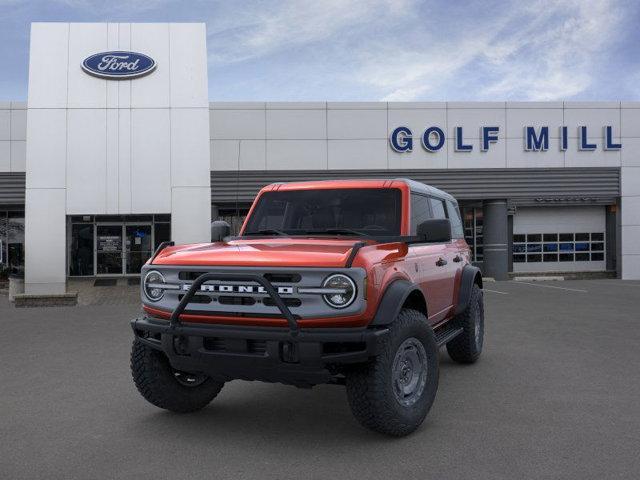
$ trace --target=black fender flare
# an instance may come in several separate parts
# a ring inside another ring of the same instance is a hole
[[[483,288],[482,281],[482,275],[480,269],[474,266],[468,264],[463,269],[460,281],[460,285],[458,299],[455,312],[456,315],[465,311],[469,302],[473,285],[477,283],[481,289]]]
[[[392,282],[386,289],[382,297],[378,306],[377,311],[370,325],[373,326],[383,326],[391,324],[396,319],[406,300],[412,292],[417,290],[422,297],[423,294],[419,287],[415,284],[403,279],[399,279]]]

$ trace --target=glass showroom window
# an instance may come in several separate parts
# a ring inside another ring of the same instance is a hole
[[[7,253],[7,212],[0,211],[0,276],[6,275],[7,271],[8,258]]]
[[[464,207],[460,210],[462,210],[464,229],[464,233],[465,239],[471,250],[472,257],[472,261],[479,262],[483,261],[483,213],[482,208]]]
[[[604,261],[605,244],[604,240],[605,236],[603,232],[592,232],[588,233],[541,233],[513,234],[513,262],[520,263],[555,262],[571,262]]]
[[[237,235],[239,232],[245,219],[248,214],[249,208],[248,206],[241,206],[237,209],[233,208],[220,208],[218,218],[212,218],[212,220],[221,220],[226,221],[230,225],[231,235]]]
[[[24,270],[24,211],[10,211],[8,212],[0,212],[0,238],[2,245],[2,264],[4,269],[10,273],[22,273]]]

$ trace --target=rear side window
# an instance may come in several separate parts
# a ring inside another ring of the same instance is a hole
[[[431,214],[429,204],[429,198],[422,195],[411,193],[411,235],[417,235],[417,226],[424,221],[431,218]]]
[[[447,217],[443,200],[436,198],[430,197],[431,208],[433,213],[433,218],[438,219],[446,219]]]
[[[463,225],[461,219],[459,210],[455,204],[447,199],[446,203],[448,212],[448,216],[451,222],[452,238],[463,238],[464,236]]]

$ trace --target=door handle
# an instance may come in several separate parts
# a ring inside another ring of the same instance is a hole
[[[436,265],[439,266],[443,266],[447,264],[448,262],[444,258],[440,257],[436,262]]]
[[[456,255],[453,259],[453,261],[457,263],[462,261],[462,257],[458,255]]]

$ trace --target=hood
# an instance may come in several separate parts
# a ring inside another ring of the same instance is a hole
[[[246,239],[212,243],[185,245],[165,248],[153,261],[153,265],[232,266],[279,267],[344,267],[354,244],[358,242],[357,238],[345,239],[332,239],[262,238],[260,239]]]

